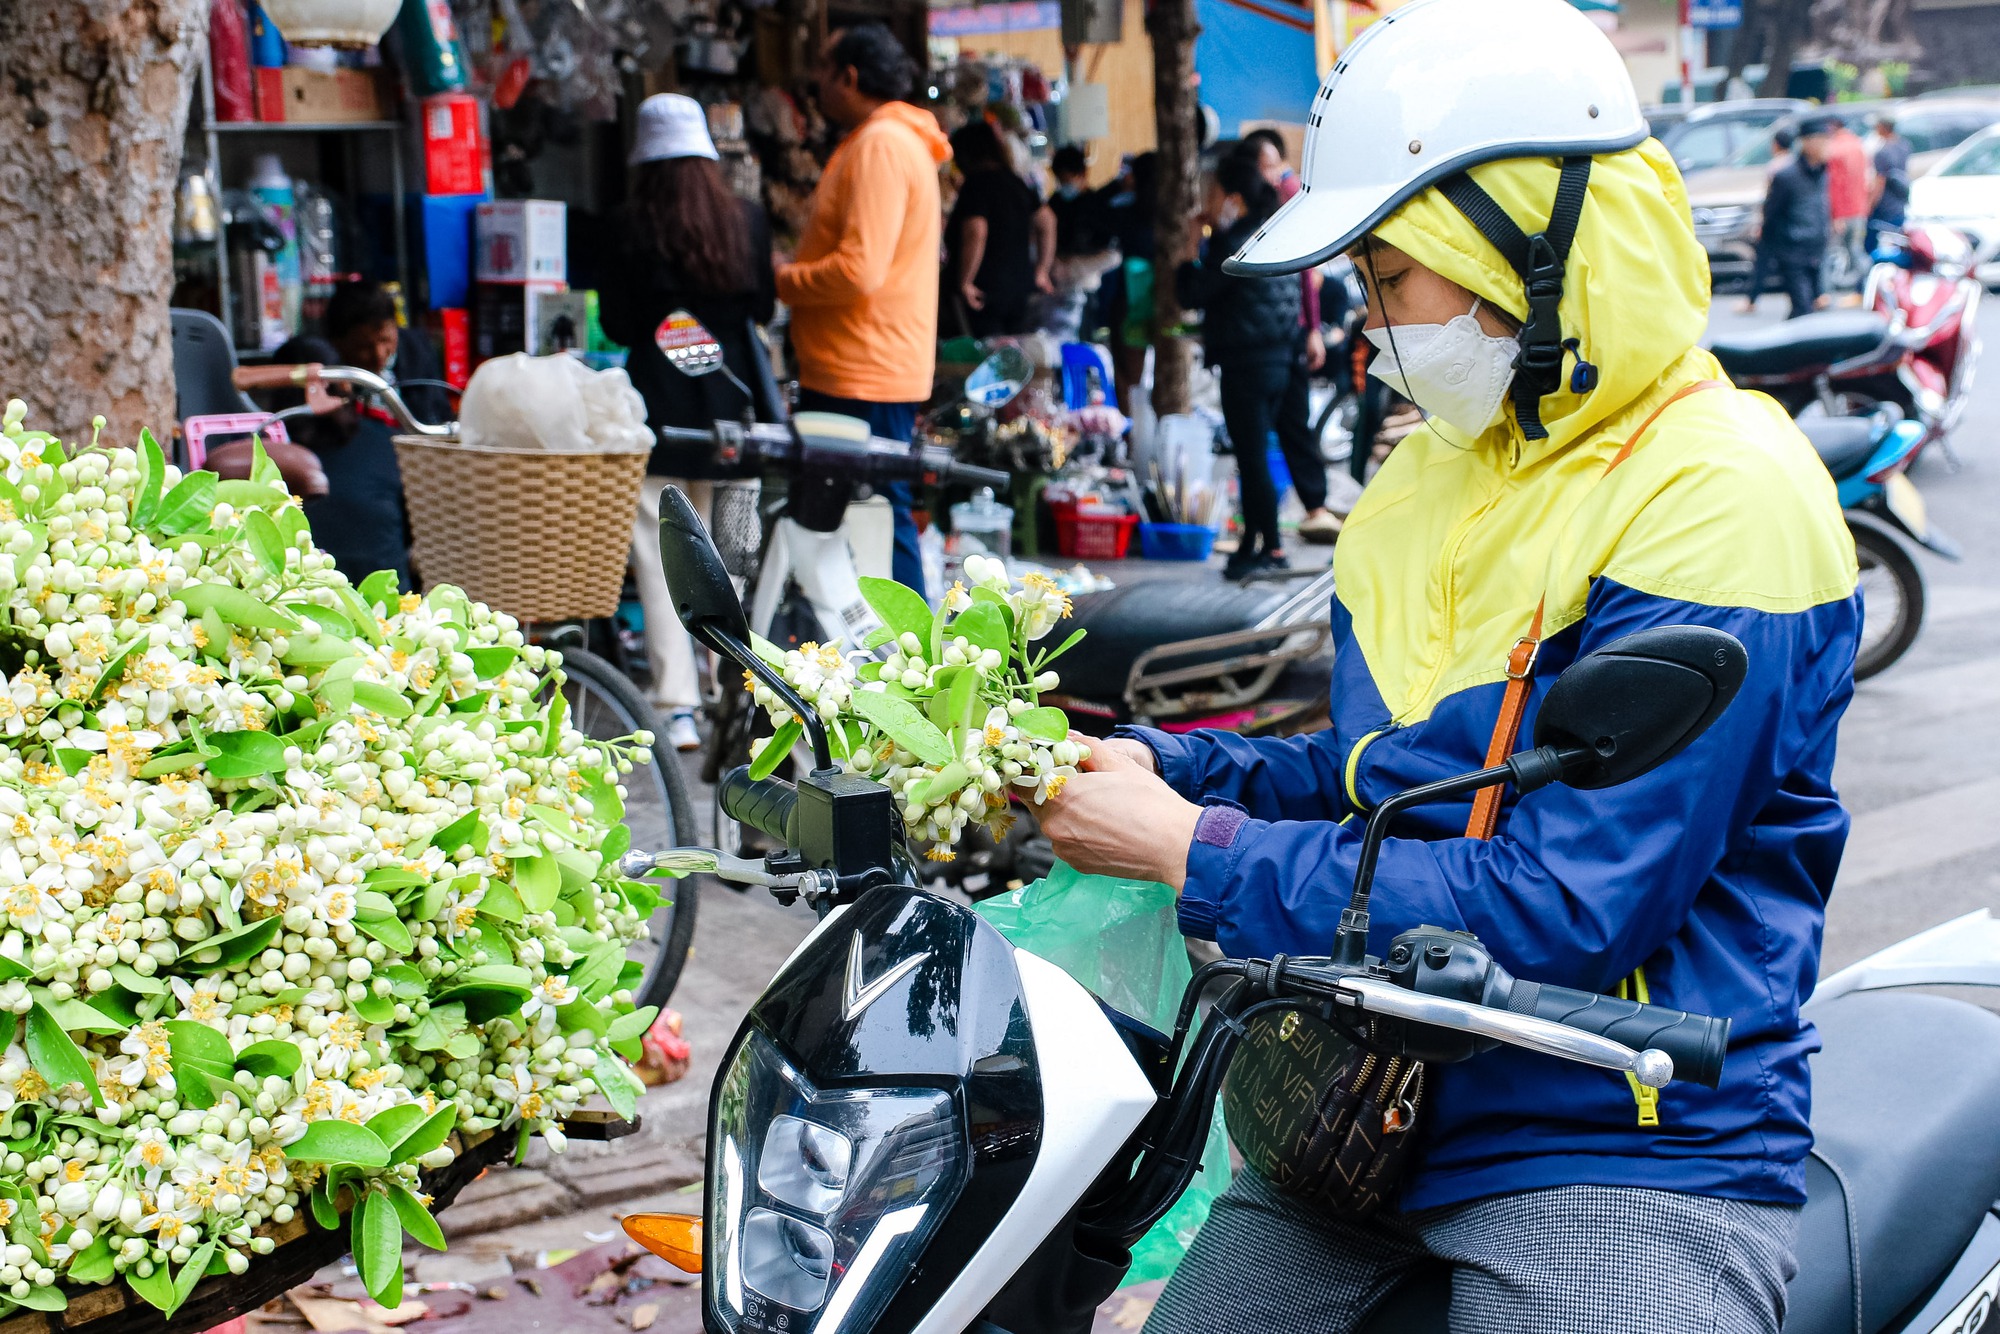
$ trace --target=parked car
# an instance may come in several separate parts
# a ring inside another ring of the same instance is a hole
[[[1752,143],[1768,141],[1770,127],[1783,118],[1808,110],[1809,104],[1796,98],[1764,98],[1700,104],[1666,125],[1649,115],[1654,135],[1670,151],[1683,174],[1718,166]]]
[[[1972,260],[1977,277],[1988,287],[2000,287],[2000,125],[1968,138],[1912,184],[1908,216],[1909,224],[1929,223],[1945,225],[1963,234],[1972,247]]]
[[[1911,172],[1913,179],[1930,170],[1951,149],[1979,131],[2000,122],[2000,101],[1980,98],[1936,99],[1841,103],[1785,118],[1768,127],[1761,138],[1747,144],[1723,165],[1687,175],[1687,188],[1697,237],[1709,255],[1712,280],[1718,288],[1742,283],[1754,266],[1756,240],[1773,156],[1772,136],[1781,128],[1794,130],[1807,115],[1835,114],[1856,133],[1865,135],[1875,117],[1893,109],[1897,130],[1912,146]]]

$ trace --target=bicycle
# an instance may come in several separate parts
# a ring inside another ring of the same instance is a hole
[[[644,731],[663,738],[665,726],[645,697],[615,664],[590,649],[591,623],[570,621],[522,625],[531,641],[561,651],[560,680],[553,674],[544,687],[543,704],[558,687],[564,692],[570,725],[594,740],[611,740]],[[394,387],[376,375],[355,367],[312,365],[239,367],[232,376],[239,389],[301,389],[308,402],[271,418],[329,411],[343,402],[330,391],[344,388],[388,411],[405,434],[439,440],[455,437],[456,423],[428,424],[415,418]],[[687,846],[699,841],[693,805],[678,759],[655,745],[649,761],[628,775],[625,820],[636,846]],[[645,970],[633,990],[636,1005],[663,1005],[672,994],[690,954],[702,877],[689,876],[673,884],[673,897],[662,902],[627,955]]]

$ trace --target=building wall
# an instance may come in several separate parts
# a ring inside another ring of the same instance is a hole
[[[1080,48],[1076,72],[1078,79],[1108,85],[1110,136],[1089,143],[1091,184],[1102,184],[1116,175],[1122,156],[1151,150],[1157,143],[1153,89],[1152,48],[1144,26],[1144,0],[1125,0],[1121,42]],[[958,38],[962,53],[1016,55],[1033,61],[1051,78],[1062,76],[1065,66],[1059,28],[1036,28]]]
[[[1916,63],[1924,87],[2000,83],[2000,5],[1983,0],[1915,0],[1911,22],[1924,51]]]

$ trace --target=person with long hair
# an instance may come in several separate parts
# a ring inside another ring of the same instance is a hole
[[[945,300],[957,332],[980,338],[1025,333],[1031,326],[1029,314],[1032,295],[1054,291],[1051,270],[1055,258],[1056,218],[1014,169],[998,132],[985,120],[975,120],[953,132],[949,141],[963,181],[944,230],[946,254]]]
[[[762,207],[733,195],[723,179],[701,105],[685,95],[659,94],[641,104],[631,164],[631,196],[614,223],[615,258],[599,295],[599,319],[607,336],[631,349],[626,371],[646,402],[649,426],[707,427],[719,419],[738,419],[749,406],[761,421],[780,420],[775,382],[756,326],[771,319],[775,305],[769,224]],[[677,617],[662,569],[657,539],[659,498],[669,481],[680,486],[706,514],[714,480],[734,475],[707,448],[657,443],[652,454],[633,533],[633,552],[644,611],[653,700],[667,719],[667,742],[684,751],[698,749],[699,686],[691,644]],[[752,394],[750,401],[725,375],[688,376],[671,366],[655,338],[661,324],[680,311],[694,316],[720,344],[725,365]]]
[[[1224,157],[1209,180],[1203,213],[1195,222],[1212,232],[1197,258],[1184,263],[1176,277],[1180,304],[1203,311],[1204,356],[1219,375],[1222,412],[1239,472],[1243,518],[1241,543],[1225,564],[1225,577],[1236,581],[1260,570],[1287,567],[1278,520],[1278,498],[1267,455],[1269,438],[1284,412],[1294,366],[1304,353],[1300,282],[1295,276],[1242,278],[1224,275],[1221,264],[1239,251],[1278,208],[1278,194],[1260,172],[1255,153],[1238,150]]]

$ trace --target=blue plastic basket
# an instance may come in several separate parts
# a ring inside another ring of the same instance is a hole
[[[1143,559],[1165,561],[1206,561],[1210,555],[1217,535],[1213,529],[1197,525],[1145,523],[1138,526]]]

